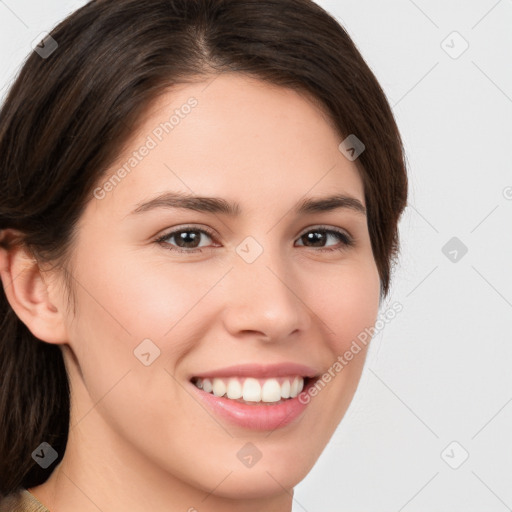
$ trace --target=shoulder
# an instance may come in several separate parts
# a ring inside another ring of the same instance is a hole
[[[43,505],[27,490],[22,487],[15,492],[0,500],[0,512],[51,512]]]

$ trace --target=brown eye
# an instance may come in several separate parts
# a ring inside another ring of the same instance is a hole
[[[173,250],[180,252],[196,252],[202,248],[209,247],[206,245],[201,245],[201,243],[205,237],[212,239],[214,235],[203,229],[188,227],[190,228],[185,227],[167,233],[158,238],[155,242],[164,245],[166,249]]]
[[[319,247],[323,250],[331,251],[332,250],[342,250],[353,245],[353,241],[351,237],[345,233],[337,230],[322,228],[316,228],[303,234],[298,239],[302,241],[302,245],[306,245],[310,247]],[[330,237],[336,239],[342,246],[336,247],[324,248]]]

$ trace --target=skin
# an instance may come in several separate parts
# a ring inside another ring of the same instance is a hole
[[[171,113],[194,96],[199,104],[102,200],[92,197],[80,219],[78,236],[68,265],[75,285],[77,315],[67,307],[61,270],[47,271],[22,249],[1,252],[1,276],[9,301],[20,318],[39,339],[61,345],[72,389],[71,430],[64,458],[45,483],[29,490],[53,512],[142,511],[291,511],[293,487],[308,474],[341,420],[357,388],[366,355],[364,347],[309,404],[301,420],[271,432],[251,431],[213,417],[182,387],[190,375],[235,364],[297,362],[324,372],[346,351],[360,332],[374,324],[379,308],[379,277],[371,248],[366,216],[348,208],[297,216],[291,211],[298,201],[340,193],[364,201],[363,185],[355,162],[348,161],[337,148],[342,139],[319,107],[304,95],[238,74],[223,74],[212,80],[177,86],[154,103],[137,132],[105,176],[109,178]],[[243,211],[240,217],[181,209],[162,208],[130,216],[135,207],[166,190],[236,200]],[[178,247],[174,237],[158,245],[156,237],[184,225],[213,230],[214,238],[201,234],[201,252],[177,253],[167,247]],[[355,245],[346,248],[333,234],[317,247],[302,236],[323,225],[352,235]],[[143,366],[132,351],[147,337],[162,351],[150,366]],[[250,265],[235,250],[250,235],[264,250]],[[249,441],[263,453],[258,463],[247,469],[236,454]]]

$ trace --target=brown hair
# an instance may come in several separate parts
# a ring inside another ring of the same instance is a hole
[[[59,46],[49,56],[31,52],[10,90],[0,112],[0,229],[15,228],[23,234],[20,241],[41,262],[54,262],[63,268],[73,245],[74,228],[97,183],[119,153],[150,104],[172,85],[191,81],[224,71],[239,72],[310,95],[323,107],[341,135],[355,134],[367,147],[357,160],[363,180],[371,243],[381,282],[381,297],[388,294],[391,269],[398,250],[398,221],[407,201],[406,166],[402,142],[390,107],[378,82],[347,33],[332,16],[310,0],[102,0],[90,2],[59,24],[50,34]],[[60,346],[39,341],[16,316],[0,286],[0,495],[8,494],[20,487],[35,486],[46,481],[55,464],[44,471],[30,456],[41,442],[47,442],[59,453],[58,464],[65,451],[69,425],[69,385]]]

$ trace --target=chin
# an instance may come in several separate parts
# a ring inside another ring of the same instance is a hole
[[[213,493],[217,496],[235,500],[248,499],[268,498],[290,492],[306,475],[307,471],[303,472],[300,476],[297,471],[290,473],[290,467],[287,471],[283,471],[280,467],[278,470],[252,468],[244,471],[240,469],[231,473]],[[218,486],[219,482],[214,485]]]

